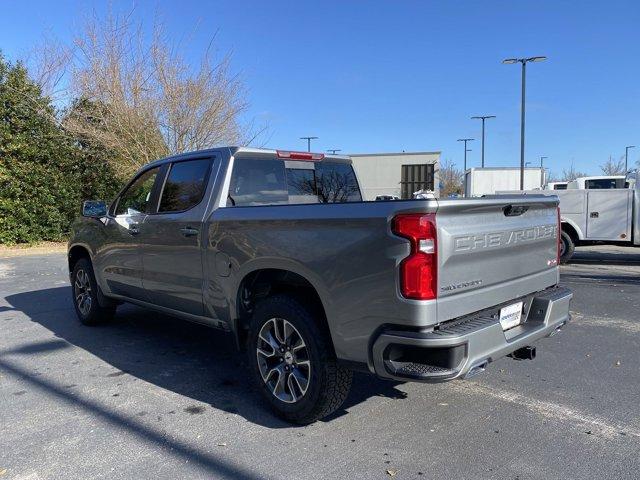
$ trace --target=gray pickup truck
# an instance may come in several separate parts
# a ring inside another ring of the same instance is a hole
[[[438,382],[467,377],[482,371],[492,361],[507,355],[520,359],[535,356],[534,341],[556,333],[569,319],[570,291],[559,286],[557,197],[525,196],[364,202],[349,157],[234,147],[196,152],[159,160],[142,168],[109,206],[99,201],[85,201],[81,218],[74,223],[68,255],[74,305],[81,323],[91,325],[110,319],[121,302],[130,302],[229,332],[247,353],[251,379],[277,414],[291,422],[310,423],[338,409],[348,394],[353,370],[369,372],[383,378],[404,381]]]

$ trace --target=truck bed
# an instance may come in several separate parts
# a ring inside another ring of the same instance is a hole
[[[432,328],[437,325],[555,285],[558,281],[557,256],[557,199],[549,197],[497,196],[493,198],[344,203],[336,204],[221,208],[214,211],[208,223],[209,238],[217,239],[207,258],[209,271],[215,271],[217,261],[215,252],[224,251],[234,266],[224,292],[217,292],[217,280],[207,290],[205,304],[218,305],[220,295],[232,297],[242,279],[252,271],[263,268],[291,271],[308,280],[318,293],[324,307],[337,356],[350,361],[368,363],[370,335],[386,323],[413,329]],[[437,227],[437,299],[423,301],[404,298],[399,289],[399,265],[410,254],[410,242],[392,232],[392,221],[398,214],[434,214]],[[230,304],[232,318],[237,314]]]

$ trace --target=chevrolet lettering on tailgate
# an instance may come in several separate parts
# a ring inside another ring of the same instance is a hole
[[[529,242],[541,239],[557,238],[557,224],[549,224],[517,230],[500,232],[496,232],[477,235],[469,235],[459,236],[454,238],[454,248],[456,252],[471,250],[488,249]]]

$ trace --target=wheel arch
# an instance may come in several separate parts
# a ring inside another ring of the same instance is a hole
[[[575,224],[575,223],[569,220],[561,218],[561,230],[567,233],[576,244],[579,241],[583,238],[582,232],[580,230]]]
[[[68,261],[68,266],[70,275],[72,273],[75,265],[80,258],[86,258],[93,263],[92,256],[90,250],[87,245],[81,244],[75,244],[69,248],[67,257]]]
[[[237,286],[234,305],[235,309],[233,330],[239,347],[243,348],[246,338],[248,325],[255,304],[264,298],[278,294],[287,294],[299,300],[306,307],[310,307],[321,327],[331,334],[325,303],[322,298],[321,289],[305,275],[301,273],[288,268],[264,268],[253,269],[245,274]]]

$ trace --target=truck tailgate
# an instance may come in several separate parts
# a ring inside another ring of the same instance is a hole
[[[492,196],[473,199],[439,201],[437,213],[438,239],[438,320],[443,321],[506,302],[556,284],[558,280],[557,253],[558,228],[557,197],[533,196]]]

